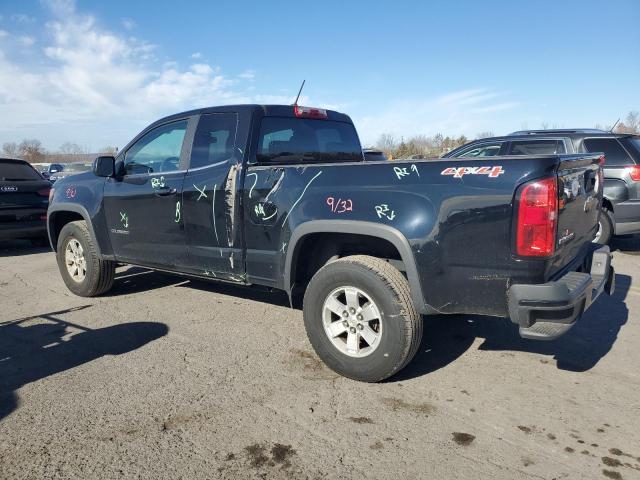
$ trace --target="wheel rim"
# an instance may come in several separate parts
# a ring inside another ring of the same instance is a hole
[[[598,229],[595,236],[593,240],[593,243],[598,243],[601,237],[602,233],[602,221],[601,219],[598,223]]]
[[[75,282],[80,283],[86,278],[86,260],[82,246],[78,240],[72,237],[67,243],[65,250],[65,262],[67,270],[70,276]]]
[[[382,332],[382,321],[379,309],[369,294],[355,287],[349,286],[343,286],[335,289],[328,295],[323,305],[322,312],[323,325],[326,334],[333,346],[346,355],[352,357],[365,357],[374,352],[380,343]]]

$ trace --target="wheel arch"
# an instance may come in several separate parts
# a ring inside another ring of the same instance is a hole
[[[98,255],[102,256],[101,249],[88,211],[81,205],[70,203],[61,203],[53,205],[49,208],[47,218],[47,229],[51,248],[56,252],[58,238],[61,230],[68,223],[79,220],[83,220],[86,222],[89,232],[96,247]]]
[[[311,235],[321,233],[334,233],[360,235],[378,238],[390,243],[397,250],[404,265],[407,279],[411,288],[412,301],[420,314],[434,313],[433,309],[428,306],[425,301],[414,255],[407,239],[400,231],[390,226],[372,222],[345,220],[316,220],[303,223],[295,228],[290,238],[285,258],[284,269],[284,281],[283,288],[291,295],[295,279],[295,271],[300,253],[300,246],[304,244],[304,239]]]

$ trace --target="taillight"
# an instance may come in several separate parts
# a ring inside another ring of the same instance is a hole
[[[634,181],[640,181],[640,165],[635,165],[627,168],[630,178]]]
[[[37,194],[44,197],[49,197],[52,189],[50,188],[42,188],[37,191]]]
[[[599,165],[604,166],[605,164],[606,159],[604,154],[599,157]]]
[[[317,108],[308,107],[304,107],[296,105],[294,107],[294,113],[296,117],[303,118],[327,119],[328,115],[326,110]]]
[[[520,187],[517,194],[518,206],[516,237],[516,254],[523,256],[545,257],[554,254],[558,212],[557,183],[555,176],[527,183]]]

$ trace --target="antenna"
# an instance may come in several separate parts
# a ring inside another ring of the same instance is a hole
[[[611,128],[610,131],[610,133],[613,133],[613,131],[617,125],[620,121],[620,118],[617,119],[617,120]]]
[[[295,106],[297,106],[297,103],[298,101],[306,80],[303,80],[303,81],[300,88],[296,98],[293,104]]]

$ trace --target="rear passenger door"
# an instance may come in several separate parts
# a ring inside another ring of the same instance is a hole
[[[233,112],[227,113],[222,112],[201,115],[194,136],[189,165],[184,181],[183,200],[183,215],[188,253],[188,268],[191,273],[229,280],[240,281],[244,272],[244,258],[242,246],[242,221],[238,196],[242,161],[242,153],[237,144],[238,114]]]

